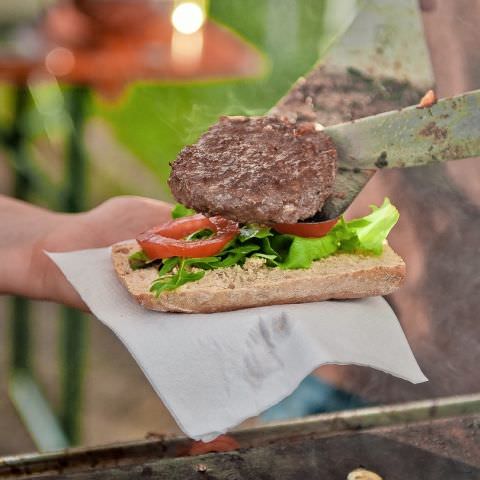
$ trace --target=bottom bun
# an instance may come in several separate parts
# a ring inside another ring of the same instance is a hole
[[[331,299],[349,299],[388,294],[397,289],[405,278],[405,263],[387,244],[380,256],[339,253],[315,262],[308,269],[286,270],[266,267],[262,259],[254,258],[247,259],[243,266],[237,266],[207,271],[202,279],[184,285],[175,290],[163,292],[157,297],[149,291],[152,281],[157,278],[157,269],[153,267],[135,270],[131,270],[128,259],[131,254],[139,250],[138,244],[133,241],[112,246],[112,260],[117,274],[132,296],[145,308],[164,312],[209,313],[280,304],[313,302]]]

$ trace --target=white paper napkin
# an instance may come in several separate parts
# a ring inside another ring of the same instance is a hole
[[[265,307],[215,314],[182,314],[153,312],[140,307],[120,283],[112,266],[109,247],[65,253],[48,254],[76,289],[94,314],[118,335],[140,366],[150,382],[185,434],[195,439],[210,440],[248,418],[257,415],[289,395],[308,374],[317,367],[326,363],[364,365],[381,370],[414,383],[419,383],[427,380],[418,366],[399,323],[386,301],[380,297],[349,301],[338,301]]]

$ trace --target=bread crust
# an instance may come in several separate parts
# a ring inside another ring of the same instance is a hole
[[[135,270],[130,269],[128,257],[139,249],[138,244],[134,241],[113,245],[112,250],[112,261],[118,277],[138,303],[148,309],[166,312],[201,313],[209,313],[280,304],[315,302],[331,299],[349,299],[390,294],[402,284],[406,274],[405,262],[386,244],[383,253],[379,256],[340,253],[315,262],[310,269],[287,270],[266,267],[261,259],[249,259],[243,267],[238,266],[208,271],[201,280],[183,285],[176,290],[164,292],[157,297],[149,291],[151,283],[157,276],[157,269],[153,267]]]

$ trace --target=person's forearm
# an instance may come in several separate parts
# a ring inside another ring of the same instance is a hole
[[[53,301],[85,310],[89,310],[81,298],[54,263],[45,255],[45,251],[58,252],[105,247],[120,241],[133,238],[139,233],[170,218],[171,205],[160,201],[133,196],[115,197],[86,212],[74,214],[66,214],[53,212],[0,195],[0,294],[14,294],[36,299]]]
[[[19,295],[23,295],[22,290],[22,283],[19,278],[25,278],[27,269],[25,259],[24,259],[20,248],[10,249],[11,248],[0,247],[0,294]]]
[[[24,202],[0,195],[0,294],[8,294],[26,296],[34,298],[40,298],[45,295],[41,292],[42,274],[37,256],[38,252],[36,247],[48,233],[55,229],[58,224],[64,219],[65,215],[49,211]]]

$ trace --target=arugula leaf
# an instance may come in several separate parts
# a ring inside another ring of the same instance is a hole
[[[372,212],[365,217],[347,222],[342,217],[328,234],[319,238],[307,238],[290,235],[283,235],[272,231],[268,228],[256,225],[248,225],[241,228],[239,236],[233,240],[220,252],[214,256],[201,258],[186,258],[174,257],[163,261],[158,278],[152,283],[151,291],[158,296],[161,292],[174,289],[186,283],[196,281],[202,278],[208,270],[243,264],[248,257],[256,257],[265,259],[267,266],[288,269],[308,268],[315,261],[329,256],[337,252],[362,252],[379,255],[383,249],[383,244],[388,234],[398,220],[399,213],[386,197],[381,207],[371,206]],[[136,251],[137,259],[133,258],[140,264],[146,260]],[[199,236],[208,235],[209,231],[194,232]]]
[[[160,275],[158,279],[154,280],[150,288],[150,292],[154,293],[157,297],[164,291],[173,290],[186,283],[199,280],[204,276],[205,272],[201,270],[199,271],[191,271],[186,269],[186,260],[178,257],[172,257],[165,262],[164,266],[168,270],[174,263],[179,265],[175,273]],[[167,263],[169,267],[166,267]]]
[[[160,277],[161,277],[169,273],[178,265],[179,261],[179,257],[173,257],[167,259],[163,261],[162,266],[159,271],[158,273]]]
[[[177,281],[175,287],[176,288],[186,283],[200,280],[205,275],[205,271],[201,270],[197,271],[188,271],[184,270],[180,276],[179,276]]]
[[[185,259],[185,265],[203,269],[204,270],[208,270],[216,268],[219,261],[218,257],[212,256],[214,257],[191,258]]]
[[[234,246],[228,247],[230,248],[225,249],[217,255],[221,255],[233,253],[237,254],[246,255],[252,252],[256,251],[260,249],[260,246],[255,244],[243,244],[245,245]]]
[[[276,255],[280,261],[284,260],[288,254],[290,247],[294,237],[290,235],[285,235],[277,234],[271,238],[272,239],[267,238],[263,240],[262,244],[262,248],[265,253],[269,254]]]
[[[186,207],[181,204],[177,203],[172,210],[171,213],[172,218],[175,219],[195,214],[196,212],[193,210]]]
[[[152,282],[150,288],[150,292],[154,293],[157,297],[164,291],[168,290],[172,290],[176,288],[176,283],[172,276],[167,276],[161,277]]]
[[[212,230],[208,229],[203,229],[195,232],[185,237],[185,240],[193,240],[204,239],[208,238],[212,236],[214,232]]]
[[[143,268],[144,268],[151,265],[150,264],[154,262],[154,260],[152,260],[142,251],[144,250],[140,250],[130,255],[128,259],[129,263],[130,266],[132,270],[135,270]]]
[[[238,264],[243,264],[248,255],[253,252],[260,250],[260,246],[255,244],[242,245],[236,246],[233,245],[219,253],[219,257],[224,257],[216,265],[215,263],[215,268],[224,268]]]
[[[245,242],[253,238],[257,238],[260,239],[265,238],[269,236],[273,236],[273,234],[270,229],[270,228],[254,224],[250,224],[243,226],[240,230],[239,238],[240,242]]]
[[[277,261],[278,255],[259,253],[254,253],[250,256],[265,259],[266,261],[267,266],[272,267],[278,266],[279,264],[278,259]]]

